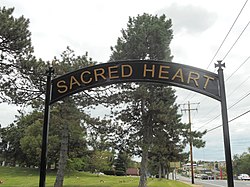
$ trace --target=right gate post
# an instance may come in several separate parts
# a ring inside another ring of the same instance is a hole
[[[224,145],[225,153],[226,165],[227,177],[227,181],[228,187],[234,187],[233,172],[231,155],[230,140],[229,132],[228,121],[227,107],[225,90],[224,77],[223,71],[222,67],[225,67],[225,63],[222,63],[222,61],[216,61],[219,63],[214,65],[216,66],[214,67],[218,67],[219,85],[221,100],[221,110],[223,127]]]

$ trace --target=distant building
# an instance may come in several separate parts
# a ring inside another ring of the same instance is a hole
[[[135,176],[139,176],[139,169],[137,168],[128,168],[126,171],[127,176],[128,175]]]

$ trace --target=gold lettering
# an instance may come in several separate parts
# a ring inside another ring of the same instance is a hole
[[[187,82],[189,85],[191,78],[193,80],[197,88],[199,85],[197,80],[201,77],[200,76],[197,72],[189,72],[188,81]],[[195,77],[191,76],[193,75],[197,76]]]
[[[88,75],[92,74],[88,71],[83,71],[81,74],[81,82],[84,82],[82,83],[87,84],[91,82],[92,80],[92,78],[89,78],[89,80],[85,80],[84,78],[84,74],[90,74]]]
[[[155,65],[152,65],[152,69],[147,69],[147,64],[144,64],[144,69],[143,76],[146,77],[146,73],[149,72],[153,73],[152,74],[152,79],[154,77],[155,67]]]
[[[170,66],[164,66],[160,65],[159,74],[159,78],[165,79],[169,79],[168,74],[169,72],[165,70],[170,68]]]
[[[118,73],[117,68],[117,66],[111,66],[109,67],[108,68],[109,78],[111,79],[115,79],[120,77],[116,75],[116,76],[112,74],[117,74]],[[111,70],[114,69],[116,70]]]
[[[205,84],[203,88],[206,89],[208,84],[209,80],[214,80],[214,78],[206,75],[203,76],[207,79],[206,80]]]
[[[180,78],[181,82],[183,83],[184,82],[183,73],[182,69],[180,67],[172,78],[173,81],[175,78]]]
[[[78,84],[76,85],[80,86],[80,84],[74,76],[71,76],[70,79],[70,86],[69,84],[70,90],[71,90],[73,86],[73,85]]]
[[[62,80],[57,82],[57,86],[58,88],[62,88],[62,90],[58,89],[57,91],[62,94],[63,93],[67,92],[68,88],[66,84],[66,81]]]
[[[130,77],[132,74],[133,70],[131,66],[129,65],[122,65],[121,68],[122,74],[122,78]],[[127,74],[125,74],[125,70],[126,66],[129,70],[129,73]]]
[[[106,79],[105,75],[104,77],[105,70],[102,68],[97,68],[99,69],[94,69],[95,82],[96,81],[98,81],[98,77],[102,77],[105,81]],[[100,73],[97,72],[100,71]]]

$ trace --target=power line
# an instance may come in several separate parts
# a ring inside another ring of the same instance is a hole
[[[234,26],[242,12],[246,5],[248,1],[249,0],[246,0],[240,11],[234,21],[232,25],[226,35],[219,47],[214,55],[212,59],[208,65],[206,69],[208,69],[211,64],[225,42],[227,38]],[[240,35],[231,47],[227,53],[224,57],[223,60],[224,60],[231,51],[236,44],[237,42],[240,38],[243,33],[249,24],[250,22],[248,22],[248,23],[241,33]],[[188,94],[184,100],[182,101],[184,102],[188,99],[191,94],[192,93]],[[189,100],[193,98],[196,94],[194,94]]]
[[[216,119],[220,116],[222,115],[220,114],[216,116],[212,119],[207,122],[202,126],[197,129],[198,130],[204,127]]]
[[[241,98],[236,102],[228,108],[228,110],[232,108],[240,102],[250,95],[250,92],[249,92]]]
[[[208,69],[211,64],[212,63],[214,59],[217,55],[223,45],[231,31],[238,19],[246,5],[248,1],[249,0],[246,0],[240,11],[234,21],[226,35],[223,40],[216,52],[209,64],[206,69]],[[223,59],[224,61],[224,59],[228,54],[236,43],[238,41],[236,41],[234,45],[232,46],[230,50]],[[188,99],[191,94],[191,93],[182,101],[184,102]],[[192,99],[195,95],[194,95],[190,98]],[[238,39],[237,40],[240,38],[238,36]],[[243,34],[242,32],[241,36]]]
[[[232,105],[231,106],[226,109],[229,110],[239,103],[243,100],[250,95],[250,92],[249,92],[241,98]],[[220,114],[216,116],[207,122],[203,125],[196,130],[198,130],[202,128],[216,119],[220,116],[222,115]]]
[[[243,34],[250,23],[250,21],[249,21],[246,26],[245,26],[243,30],[238,37],[231,47],[223,58],[222,61],[224,61],[224,60],[228,55],[236,44],[241,37],[242,35]]]
[[[232,91],[230,93],[228,96],[230,96],[244,84],[250,77],[249,75],[244,81],[240,84]]]
[[[229,123],[245,115],[250,112],[250,110],[247,111],[243,113],[228,121],[228,123]],[[207,132],[210,132],[222,126],[223,125],[219,125],[213,128],[208,130]]]
[[[216,56],[220,50],[224,43],[231,31],[235,24],[242,12],[248,1],[249,0],[246,0],[240,11],[237,16],[229,30],[222,42],[219,47],[212,59],[206,69],[208,69],[211,64]]]
[[[243,60],[243,64],[242,62],[239,67],[225,80],[228,81],[239,69],[249,60],[250,56],[248,56],[244,62]]]
[[[243,66],[250,58],[250,56],[248,56],[244,62],[243,60],[243,64],[242,62],[239,67],[225,80],[227,81]],[[238,91],[238,88],[242,86],[250,77],[249,75],[245,80],[234,89],[228,96],[231,96],[233,92],[234,93],[237,89]],[[202,128],[202,127],[207,126],[205,125],[209,123],[218,117],[220,116],[216,116],[215,118],[210,121],[209,121],[205,124],[196,130],[198,130]],[[210,110],[210,111],[206,113],[206,115],[210,114],[214,109],[218,107],[218,106],[214,107]],[[202,103],[205,99],[205,98],[201,101],[199,102]],[[192,99],[194,97],[193,95]],[[236,102],[235,106],[237,104]]]
[[[225,41],[232,29],[239,17],[244,8],[248,1],[249,0],[246,0],[246,1],[240,11],[231,27],[228,32],[226,36],[221,44],[219,48],[216,52],[213,58],[209,64],[207,68],[208,70],[208,68],[211,64],[215,57],[218,53]],[[236,40],[230,48],[226,54],[223,58],[223,60],[226,58],[238,41],[241,37],[242,35],[243,34],[250,23],[250,20],[245,27]],[[243,65],[247,62],[250,57],[250,56],[233,72],[226,80],[226,81],[230,79]],[[183,100],[185,101],[191,94],[191,93]],[[206,124],[199,128],[199,129],[203,127],[208,123],[212,122],[210,121],[206,123]],[[191,98],[191,99],[195,97],[195,94],[193,94]],[[212,120],[212,121],[218,117],[221,115],[217,116]],[[237,104],[236,102],[235,106]]]
[[[184,98],[182,103],[184,103],[187,99],[192,93],[191,92]]]

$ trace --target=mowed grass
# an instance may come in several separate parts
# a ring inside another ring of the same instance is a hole
[[[139,182],[139,177],[121,176],[123,177],[102,175],[100,176],[85,172],[72,172],[66,174],[64,180],[64,187],[137,187]],[[39,170],[35,169],[11,167],[0,167],[0,180],[3,181],[3,184],[0,184],[0,187],[39,187]],[[148,181],[148,187],[190,187],[190,185],[182,183],[178,181],[165,180],[161,180],[149,178]],[[47,172],[46,181],[46,187],[53,187],[54,181],[55,181],[56,173],[54,172]]]

